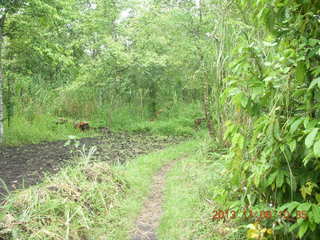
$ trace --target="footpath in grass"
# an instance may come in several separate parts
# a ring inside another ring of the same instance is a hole
[[[207,160],[206,156],[206,151],[202,152],[200,148],[195,154],[191,155],[186,159],[177,162],[168,173],[165,182],[163,213],[157,233],[157,239],[162,240],[227,240],[225,239],[233,240],[246,239],[236,234],[236,227],[229,223],[212,221],[213,211],[218,207],[214,200],[220,197],[225,185],[228,180],[224,175],[225,165],[222,160]]]
[[[12,193],[1,202],[0,209],[0,240],[24,239],[130,239],[136,219],[143,206],[143,203],[151,189],[153,177],[164,165],[186,154],[191,154],[196,150],[198,145],[197,141],[189,141],[181,144],[172,146],[164,150],[145,155],[123,165],[110,165],[106,163],[92,160],[92,154],[82,157],[63,169],[57,174],[46,178],[43,183]]]
[[[135,228],[131,240],[156,240],[156,230],[160,223],[160,219],[163,213],[162,204],[163,206],[163,195],[165,184],[165,177],[167,173],[177,161],[182,161],[185,157],[182,157],[168,163],[159,170],[157,174],[153,178],[153,182],[151,186],[151,191],[148,197],[144,202],[143,207],[136,221]]]
[[[227,180],[224,176],[225,165],[222,160],[213,161],[206,158],[206,151],[201,151],[201,140],[191,140],[150,154],[144,155],[124,164],[110,164],[92,159],[92,154],[75,159],[74,163],[62,169],[58,174],[46,178],[43,183],[10,194],[0,205],[0,240],[7,240],[19,239],[28,240],[52,239],[125,240],[186,240],[245,239],[235,233],[236,226],[220,222],[212,222],[212,211],[217,207],[213,200],[218,198]]]

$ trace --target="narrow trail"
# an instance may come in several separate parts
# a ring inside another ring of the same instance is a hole
[[[163,195],[165,184],[165,178],[167,173],[173,166],[176,162],[182,160],[184,157],[175,160],[163,166],[153,178],[153,183],[151,187],[151,192],[148,198],[144,201],[144,206],[137,219],[135,224],[135,228],[132,235],[131,240],[157,240],[156,235],[156,230],[160,223],[160,219],[162,215],[162,211]]]

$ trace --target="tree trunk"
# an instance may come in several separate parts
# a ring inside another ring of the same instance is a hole
[[[214,131],[213,127],[211,103],[210,98],[210,94],[211,94],[209,90],[210,86],[209,81],[209,77],[204,67],[203,68],[204,60],[204,56],[201,49],[201,44],[199,40],[199,46],[197,47],[199,51],[200,57],[200,67],[203,72],[201,77],[204,79],[202,79],[203,89],[203,108],[207,125],[209,136],[213,138],[214,136]],[[198,40],[202,39],[201,38],[202,30],[201,32],[201,27],[203,24],[203,11],[202,13],[203,4],[202,0],[199,0],[199,15],[198,36]]]
[[[2,89],[3,81],[2,71],[0,68],[0,143],[1,145],[4,141],[4,124],[3,103],[3,93]],[[0,40],[0,49],[2,46],[2,40]],[[1,57],[1,53],[0,54],[0,59]],[[1,49],[0,51],[1,52]]]
[[[205,78],[202,80],[204,81],[203,88],[203,104],[205,116],[206,121],[208,130],[210,137],[214,137],[214,133],[212,117],[211,104],[209,97],[210,92],[209,91],[209,81],[206,75]]]
[[[4,141],[4,116],[3,97],[3,77],[2,60],[2,54],[3,40],[4,42],[3,35],[3,31],[5,20],[6,15],[3,15],[0,20],[0,143],[1,145]]]
[[[150,101],[149,106],[149,110],[151,114],[152,118],[156,118],[157,104],[156,100],[157,96],[157,88],[156,83],[152,79],[151,85],[149,89],[149,95]]]

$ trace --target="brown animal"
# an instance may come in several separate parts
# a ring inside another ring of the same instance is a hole
[[[89,123],[87,122],[81,122],[83,121],[76,123],[74,125],[75,128],[80,130],[82,131],[89,130],[90,128]]]
[[[194,125],[196,129],[200,129],[199,128],[201,124],[201,123],[206,121],[206,118],[204,117],[202,118],[198,118],[194,120]]]

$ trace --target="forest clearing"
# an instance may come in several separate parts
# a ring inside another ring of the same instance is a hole
[[[320,240],[320,1],[315,0],[36,0],[0,0],[0,240],[263,240]]]

